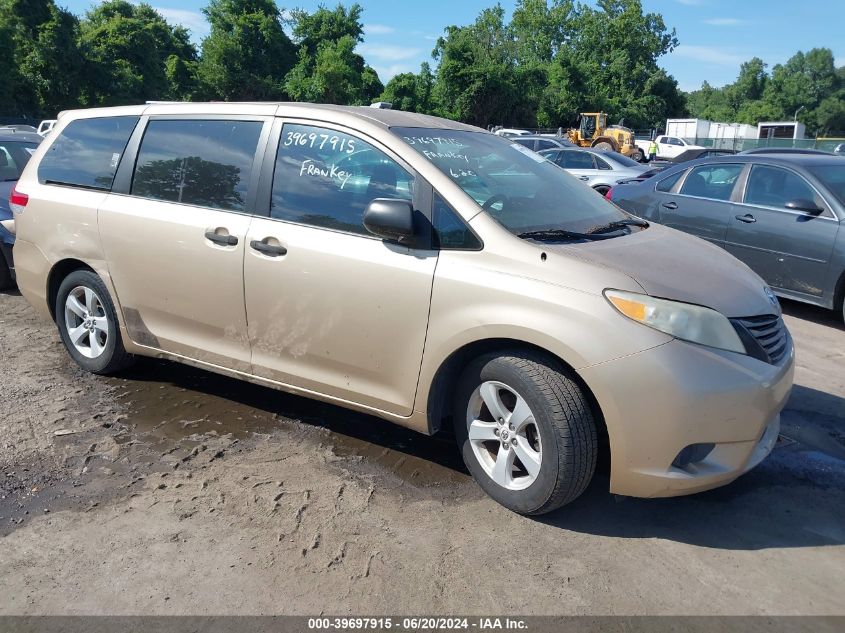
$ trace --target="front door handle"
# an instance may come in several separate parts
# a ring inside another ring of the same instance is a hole
[[[662,204],[663,207],[670,210],[675,210],[679,207],[678,206],[676,202],[667,202]]]
[[[744,223],[752,223],[756,222],[756,218],[752,214],[748,213],[743,215],[736,215],[735,218],[740,221]]]
[[[585,182],[589,181],[590,178],[587,176],[578,176],[578,179]]]
[[[225,229],[217,228],[219,229],[210,229],[205,232],[205,238],[218,245],[227,246],[233,246],[238,244],[238,238],[235,236],[228,233],[219,233],[216,231],[225,231]]]
[[[250,243],[251,248],[265,255],[272,257],[276,257],[284,255],[287,253],[287,249],[283,246],[279,245],[270,244],[265,241],[253,240]]]

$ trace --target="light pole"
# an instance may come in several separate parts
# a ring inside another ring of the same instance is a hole
[[[799,107],[795,112],[793,120],[795,122],[797,122],[797,117],[800,112],[807,107],[803,105]]]

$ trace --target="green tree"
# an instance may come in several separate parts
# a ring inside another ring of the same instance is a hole
[[[52,0],[0,0],[0,40],[6,59],[0,72],[0,80],[4,85],[0,90],[0,101],[6,111],[33,116],[53,115],[62,109],[75,105],[78,100],[82,61],[77,45],[78,20],[69,12],[57,7]]]
[[[322,6],[313,13],[297,10],[292,13],[293,33],[294,40],[299,47],[298,61],[285,80],[285,88],[292,99],[299,101],[358,105],[369,103],[378,98],[384,88],[375,71],[366,64],[362,56],[355,52],[355,47],[363,38],[363,26],[360,20],[362,9],[357,3],[348,8],[339,4],[333,11]]]
[[[210,5],[203,10],[211,25],[210,35],[202,42],[202,55],[198,70],[203,98],[230,100],[275,100],[285,98],[284,78],[295,62],[295,48],[283,29],[280,10],[272,0],[211,0]]]
[[[388,102],[392,104],[393,109],[426,114],[432,113],[434,108],[432,92],[434,81],[434,77],[427,62],[422,62],[419,74],[411,73],[402,73],[394,76],[387,84],[379,100]]]
[[[83,102],[87,105],[115,105],[136,103],[152,99],[187,98],[193,89],[196,58],[196,50],[190,42],[187,30],[180,26],[172,26],[149,4],[132,4],[124,0],[109,0],[89,10],[80,26],[80,48],[85,58],[86,79],[83,90]]]

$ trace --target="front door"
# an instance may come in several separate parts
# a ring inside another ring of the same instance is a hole
[[[411,415],[426,333],[432,284],[437,257],[436,251],[411,249],[379,240],[367,232],[362,223],[364,208],[375,198],[414,199],[415,181],[409,170],[379,144],[331,126],[286,123],[281,132],[275,157],[275,167],[267,217],[254,219],[249,230],[244,268],[245,294],[254,374],[299,388],[396,414]]]
[[[726,239],[726,249],[747,264],[772,287],[817,298],[823,294],[839,223],[817,191],[800,175],[790,170],[770,165],[754,165],[749,174],[742,203],[735,205]],[[819,214],[786,209],[786,203],[795,200],[810,200],[823,209]]]
[[[247,232],[252,216],[247,213],[255,158],[264,120],[207,120],[151,118],[141,141],[129,195],[110,194],[98,213],[99,229],[111,276],[119,299],[128,335],[134,342],[205,362],[249,372],[250,350],[246,332],[242,269]]]
[[[734,187],[743,168],[741,164],[718,164],[696,166],[686,176],[677,193],[656,191],[660,206],[659,211],[662,224],[697,236],[723,247],[733,205],[731,199]]]

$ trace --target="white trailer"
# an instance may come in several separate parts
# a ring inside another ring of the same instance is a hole
[[[678,137],[693,142],[698,138],[708,138],[710,135],[710,128],[711,122],[703,119],[667,119],[665,136]]]

